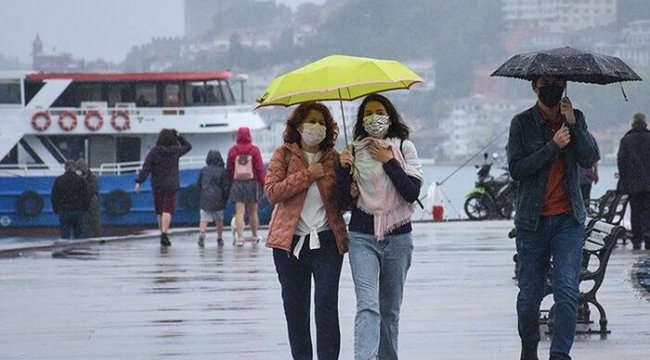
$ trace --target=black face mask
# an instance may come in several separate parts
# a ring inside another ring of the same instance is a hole
[[[561,99],[564,91],[564,86],[560,85],[547,85],[549,86],[538,87],[538,97],[541,102],[547,107],[551,108],[557,105]]]

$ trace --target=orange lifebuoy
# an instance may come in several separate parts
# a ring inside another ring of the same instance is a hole
[[[125,130],[130,129],[130,118],[127,112],[123,111],[119,110],[121,111],[115,111],[112,116],[111,120],[111,124],[114,129],[118,131],[122,131]]]
[[[38,130],[40,132],[44,131],[50,127],[51,123],[51,119],[49,113],[44,111],[40,111],[35,113],[32,117],[31,123],[34,129]],[[42,119],[44,121],[38,121]]]
[[[94,131],[99,130],[102,126],[104,121],[103,118],[99,112],[94,110],[92,110],[87,112],[84,121],[85,125],[89,130]]]
[[[77,117],[75,113],[73,112],[68,111],[64,111],[60,113],[58,121],[60,128],[65,131],[70,131],[74,129],[77,125]],[[68,118],[72,120],[70,122],[66,122]]]

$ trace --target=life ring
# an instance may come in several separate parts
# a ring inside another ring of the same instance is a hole
[[[200,205],[200,190],[197,184],[192,184],[183,189],[181,196],[181,204],[186,208],[190,210],[195,210],[199,209]]]
[[[23,192],[17,199],[17,211],[21,216],[26,218],[30,218],[34,217],[38,215],[42,212],[44,205],[44,201],[42,197],[36,192],[32,190],[28,190]]]
[[[103,118],[99,112],[94,110],[92,110],[87,112],[84,121],[85,127],[92,131],[96,131],[101,128],[104,122]]]
[[[104,206],[107,213],[112,216],[121,216],[126,214],[130,211],[131,207],[131,199],[129,195],[123,190],[119,189],[115,189],[107,194],[104,200]]]
[[[61,129],[65,131],[70,131],[74,129],[77,125],[77,123],[78,123],[76,114],[74,112],[66,111],[62,111],[59,116],[58,123]],[[70,122],[66,122],[67,117],[68,118],[72,119],[71,120]]]
[[[42,111],[40,111],[35,113],[32,117],[31,121],[32,127],[40,132],[47,130],[50,126],[52,121],[50,116],[48,112]]]
[[[125,130],[130,129],[130,118],[127,112],[123,111],[119,110],[121,111],[115,111],[112,116],[111,120],[111,124],[114,129],[118,131],[122,131]]]

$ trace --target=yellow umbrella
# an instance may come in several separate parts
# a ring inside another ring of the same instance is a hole
[[[275,78],[260,97],[256,100],[258,104],[255,108],[274,105],[289,106],[310,101],[347,100],[353,100],[369,94],[390,90],[410,88],[413,84],[425,81],[407,67],[397,61],[339,55],[331,55]],[[345,119],[341,102],[341,111],[345,128]],[[346,138],[347,144],[347,134],[345,130]]]

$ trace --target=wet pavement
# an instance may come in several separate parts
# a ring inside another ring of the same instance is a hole
[[[209,234],[205,250],[196,246],[196,233],[181,231],[172,236],[173,246],[162,252],[156,239],[147,234],[128,241],[94,242],[63,248],[52,243],[42,244],[30,251],[0,248],[7,256],[0,258],[0,359],[290,359],[279,287],[270,252],[263,244],[235,248],[226,236],[226,247],[217,249],[215,235]],[[488,222],[414,223],[414,259],[407,281],[400,326],[400,359],[519,359],[515,311],[516,283],[512,280],[514,244],[506,235],[512,225],[509,221]],[[614,250],[598,298],[607,311],[611,333],[605,339],[598,335],[578,335],[572,354],[574,359],[646,359],[650,353],[650,298],[639,284],[638,268],[650,255],[649,251],[633,251],[629,243]],[[340,311],[342,338],[341,359],[352,359],[354,308],[354,293],[346,256],[341,282]],[[547,358],[549,342],[546,338],[540,345],[540,358]]]

